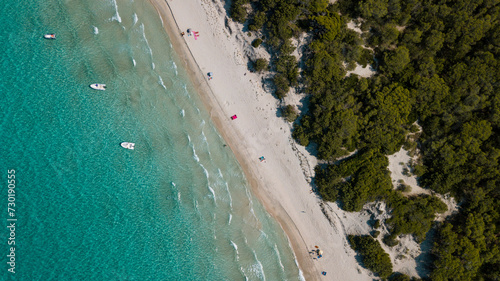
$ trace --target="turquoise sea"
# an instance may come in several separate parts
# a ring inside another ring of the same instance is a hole
[[[24,0],[4,1],[0,13],[1,30],[0,107],[0,171],[1,175],[0,218],[4,223],[0,234],[1,280],[300,280],[301,276],[288,241],[282,230],[253,196],[235,159],[214,127],[171,46],[158,15],[146,0]],[[88,86],[92,83],[107,83],[107,91],[95,91]],[[135,150],[127,150],[118,145],[123,141],[136,142]],[[57,40],[43,40],[44,33],[56,33]],[[13,256],[16,264],[9,263]]]

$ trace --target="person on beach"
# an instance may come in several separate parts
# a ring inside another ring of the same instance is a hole
[[[181,34],[182,38],[185,34],[185,32],[182,32]]]

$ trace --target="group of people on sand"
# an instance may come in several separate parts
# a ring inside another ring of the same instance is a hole
[[[312,250],[308,253],[316,255],[317,256],[312,258],[315,260],[321,258],[323,254],[323,251],[318,248],[320,247],[316,246],[314,247],[316,248]],[[325,276],[326,276],[327,272],[326,271],[322,271],[321,274]]]
[[[308,253],[313,254],[314,254],[317,256],[312,259],[315,259],[317,258],[318,259],[322,257],[323,251],[318,248],[320,247],[316,246],[315,245],[315,249],[312,250]]]
[[[192,29],[187,29],[187,35],[189,36],[193,35],[195,39],[196,41],[199,36],[199,32],[195,31],[190,30]],[[186,33],[183,31],[182,33],[181,31],[181,35],[183,38]]]

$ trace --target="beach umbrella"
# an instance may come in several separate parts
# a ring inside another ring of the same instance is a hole
[[[191,33],[191,29],[189,29],[191,28],[187,29],[187,33],[190,34]]]

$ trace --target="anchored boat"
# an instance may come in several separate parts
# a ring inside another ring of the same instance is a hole
[[[44,37],[46,39],[56,39],[56,38],[55,34],[45,34]]]
[[[92,89],[99,90],[104,90],[106,89],[106,85],[104,84],[94,83],[96,84],[90,84],[90,86]]]
[[[132,150],[134,150],[135,144],[136,143],[127,142],[123,142],[119,144],[124,148]]]

